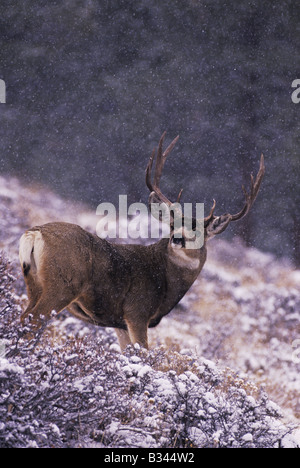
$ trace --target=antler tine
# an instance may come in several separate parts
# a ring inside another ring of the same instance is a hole
[[[174,147],[177,142],[179,138],[179,135],[173,140],[164,152],[162,151],[163,143],[165,138],[166,132],[164,132],[159,142],[159,144],[156,163],[154,179],[154,185],[158,187],[159,185],[162,173],[167,157]]]
[[[157,152],[157,156],[154,175],[153,184],[151,178],[152,168],[156,153],[156,149],[154,149],[150,157],[146,170],[146,184],[150,191],[154,193],[159,201],[161,201],[169,205],[172,205],[172,202],[165,197],[160,190],[159,185],[161,177],[165,162],[167,157],[174,147],[178,140],[179,136],[174,139],[163,153],[163,143],[165,138],[166,132],[164,132],[161,137],[159,143]]]
[[[265,172],[264,157],[262,153],[260,161],[260,167],[257,175],[255,181],[253,176],[251,173],[251,187],[249,195],[244,186],[242,187],[245,195],[245,204],[241,211],[234,215],[231,215],[231,221],[235,221],[240,219],[244,217],[249,211],[254,203],[255,200],[259,191],[260,187]]]
[[[183,194],[183,189],[181,189],[179,193],[177,198],[176,203],[179,203],[181,198],[182,192]]]
[[[213,205],[211,209],[210,214],[206,217],[204,219],[204,227],[207,227],[209,223],[213,220],[214,216],[214,211],[216,207],[216,201],[214,198],[213,203]]]
[[[154,149],[149,159],[146,170],[146,184],[150,191],[150,192],[154,191],[153,185],[152,184],[151,177],[153,162],[155,157],[156,151],[156,149]]]
[[[157,153],[156,163],[154,177],[154,186],[158,188],[159,184],[164,164],[163,152],[162,149],[164,140],[166,135],[166,130],[162,135],[159,142]]]

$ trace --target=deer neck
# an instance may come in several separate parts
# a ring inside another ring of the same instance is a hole
[[[177,304],[190,288],[198,276],[206,260],[206,248],[204,245],[200,250],[175,249],[171,247],[168,239],[164,239],[162,244],[159,246],[164,248],[164,259],[166,275],[166,294],[165,303],[163,308],[167,310],[162,313],[172,309]]]
[[[180,280],[189,288],[197,278],[205,262],[206,258],[206,248],[192,250],[181,248],[172,247],[168,244],[167,262],[167,266],[168,276],[176,281]]]

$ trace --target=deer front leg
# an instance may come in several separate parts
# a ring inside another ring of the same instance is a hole
[[[125,320],[127,327],[130,340],[132,344],[138,343],[141,347],[148,349],[148,322],[146,321],[141,321],[137,320],[133,321],[130,320],[125,318]]]
[[[127,330],[119,329],[115,329],[115,331],[117,335],[120,347],[123,353],[127,346],[131,344],[131,342],[128,331]]]

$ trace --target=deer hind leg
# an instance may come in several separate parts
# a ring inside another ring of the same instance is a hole
[[[27,311],[31,310],[37,303],[41,297],[42,295],[42,288],[41,286],[36,280],[33,276],[29,276],[26,280],[27,294],[29,302],[26,310],[22,316],[26,314],[27,317],[28,315]]]
[[[27,336],[27,338],[32,338],[38,331],[42,330],[50,319],[52,311],[54,310],[58,313],[68,306],[70,302],[67,298],[52,297],[43,291],[41,295],[36,303],[30,301],[27,308],[21,317],[21,323],[26,326],[28,321],[30,332]]]

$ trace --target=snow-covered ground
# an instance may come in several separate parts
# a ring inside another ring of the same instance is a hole
[[[26,303],[24,284],[18,263],[18,240],[23,231],[30,226],[56,220],[74,222],[94,232],[99,219],[83,205],[65,201],[42,187],[27,188],[16,179],[0,178],[0,257],[0,446],[67,447],[95,446],[100,447],[249,447],[293,446],[300,445],[299,423],[300,419],[300,273],[285,262],[276,260],[272,255],[244,247],[237,238],[230,243],[218,238],[210,242],[208,260],[201,275],[179,305],[155,328],[149,331],[151,351],[129,348],[124,355],[120,354],[115,334],[112,330],[90,327],[65,313],[55,318],[35,348],[22,341],[16,324]]]

